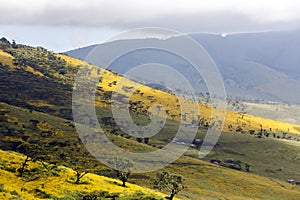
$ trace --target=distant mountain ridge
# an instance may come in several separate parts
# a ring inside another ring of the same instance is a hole
[[[227,94],[230,96],[285,102],[292,104],[300,104],[300,66],[300,31],[292,31],[288,32],[275,32],[251,33],[222,35],[204,34],[192,34],[189,36],[203,46],[213,59],[218,67],[223,78]],[[144,51],[140,51],[120,59],[113,63],[112,70],[118,73],[123,74],[136,65],[154,60],[164,64],[170,65],[187,77],[189,81],[193,83],[196,90],[205,92],[205,86],[203,81],[190,70],[187,70],[187,64],[169,55],[163,53]],[[65,52],[67,55],[84,60],[85,58],[97,45],[90,46]],[[129,41],[118,41],[110,42],[116,45],[120,42],[130,42]],[[101,65],[101,61],[94,64]]]

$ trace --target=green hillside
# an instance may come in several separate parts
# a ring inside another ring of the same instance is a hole
[[[122,187],[120,181],[118,180],[101,176],[90,173],[83,177],[80,184],[74,184],[75,177],[75,173],[72,169],[61,166],[55,166],[48,163],[43,163],[39,162],[29,163],[24,177],[18,177],[17,172],[20,166],[19,163],[22,163],[25,159],[24,155],[13,152],[7,152],[0,150],[0,171],[2,175],[0,179],[0,195],[1,199],[58,199],[62,200],[69,199],[73,199],[92,198],[96,195],[104,199],[116,199],[120,200],[133,199],[145,199],[143,200],[151,199],[155,200],[162,199],[166,195],[132,184],[127,184],[127,187]]]
[[[37,152],[42,154],[45,162],[74,169],[92,168],[92,173],[108,177],[115,178],[115,171],[103,165],[89,154],[80,141],[72,121],[71,101],[74,78],[79,67],[85,63],[66,56],[53,53],[41,48],[37,48],[21,45],[13,46],[8,42],[1,40],[0,45],[0,124],[0,149],[8,151],[17,151],[24,153],[18,147],[25,143],[36,145],[42,149]],[[284,182],[288,178],[299,179],[300,147],[294,146],[284,142],[282,130],[290,127],[291,133],[284,136],[292,142],[297,142],[297,127],[293,125],[246,115],[245,119],[241,119],[240,114],[229,111],[227,115],[227,124],[233,123],[238,118],[242,121],[248,119],[253,119],[253,127],[245,127],[243,131],[235,131],[239,124],[232,124],[235,128],[223,134],[217,146],[205,160],[198,159],[197,154],[198,150],[190,148],[187,154],[166,168],[168,171],[182,175],[186,181],[187,188],[177,195],[182,199],[296,199],[300,194],[300,188]],[[145,152],[154,151],[168,143],[168,139],[173,137],[179,125],[178,118],[169,116],[163,130],[146,144],[138,141],[120,130],[113,121],[109,123],[102,118],[112,116],[107,97],[114,88],[113,83],[121,77],[109,71],[100,70],[105,76],[101,83],[96,104],[97,116],[106,134],[116,145],[133,152]],[[64,192],[56,193],[49,190],[41,190],[41,181],[47,182],[47,178],[29,181],[30,190],[25,192],[17,191],[21,187],[23,179],[17,176],[17,168],[21,165],[21,161],[15,161],[13,170],[2,167],[0,183],[4,184],[2,190],[10,197],[15,189],[19,196],[26,199],[39,198],[35,193],[43,191],[50,195],[62,197]],[[148,122],[149,118],[145,110],[147,106],[151,105],[147,96],[156,94],[156,101],[165,104],[169,104],[170,114],[177,112],[172,103],[177,101],[170,94],[143,86],[141,90],[144,94],[139,93],[131,99],[135,101],[140,97],[145,103],[142,109],[132,108],[131,113],[135,122],[142,124]],[[156,172],[141,174],[132,174],[128,181],[146,188],[153,188],[152,180],[155,176]],[[221,166],[208,163],[209,159],[233,159],[242,163],[242,170],[231,169],[228,165]],[[264,122],[264,127],[278,126],[278,132],[274,131],[276,138],[264,135],[259,138],[258,125],[259,120]],[[101,190],[113,193],[123,191],[112,185],[108,186],[94,186],[86,190],[90,192],[94,190]],[[4,164],[9,156],[13,157],[17,154],[1,152],[0,159]],[[77,190],[85,190],[86,185],[77,186],[71,183],[71,193]],[[200,127],[197,138],[203,138],[206,131],[205,127]],[[57,186],[65,184],[66,175],[61,175],[65,180],[57,179]],[[244,163],[250,163],[250,172],[245,172]],[[256,133],[252,136],[248,132],[250,128],[255,128]],[[14,179],[19,180],[8,183],[6,179]],[[207,107],[206,113],[210,111],[209,106],[202,105],[203,108]],[[147,193],[146,189],[134,189],[134,191],[141,190]],[[33,165],[40,163],[33,161]],[[20,159],[25,158],[18,154]],[[127,80],[131,84],[137,84]],[[35,189],[33,185],[39,185]],[[139,187],[131,185],[135,188]]]

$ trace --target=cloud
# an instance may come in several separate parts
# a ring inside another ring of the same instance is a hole
[[[0,24],[5,25],[9,24],[22,25],[47,25],[62,26],[67,25],[117,28],[130,28],[144,26],[162,26],[177,29],[184,31],[232,31],[250,29],[259,29],[268,27],[272,28],[286,26],[287,23],[297,24],[300,17],[300,2],[296,0],[270,0],[258,1],[220,0],[201,1],[197,0],[128,0],[84,0],[63,1],[43,0],[36,1],[34,0],[0,0]]]

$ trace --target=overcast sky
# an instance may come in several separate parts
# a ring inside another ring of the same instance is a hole
[[[24,43],[35,46],[40,45],[54,51],[62,51],[100,42],[120,32],[134,28],[149,27],[161,27],[173,29],[183,32],[206,32],[217,33],[250,32],[276,30],[287,30],[300,28],[300,1],[294,0],[263,0],[257,1],[227,0],[118,0],[73,0],[69,1],[41,0],[0,0],[0,37],[4,36],[10,39],[15,39],[20,43]]]

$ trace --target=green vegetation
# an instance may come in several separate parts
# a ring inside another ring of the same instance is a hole
[[[156,188],[163,191],[163,190],[167,190],[170,194],[169,198],[167,199],[173,200],[174,196],[178,194],[181,190],[185,189],[185,185],[183,177],[179,175],[173,174],[170,173],[166,171],[161,171],[163,172],[158,172],[155,180],[153,184],[154,184],[154,188]]]
[[[20,177],[16,171],[8,170],[8,166],[11,168],[17,168],[20,163],[24,160],[26,156],[17,153],[0,151],[0,173],[6,176],[0,178],[0,195],[1,199],[109,199],[130,200],[139,199],[152,200],[162,199],[163,194],[131,184],[128,184],[126,188],[120,187],[116,180],[92,174],[85,176],[84,181],[79,185],[69,181],[69,177],[72,177],[74,171],[72,169],[61,166],[57,166],[51,170],[52,174],[44,167],[50,165],[47,163],[43,163],[39,161],[31,161],[27,166],[22,177]]]
[[[104,165],[91,156],[85,148],[77,134],[72,118],[71,97],[75,75],[82,62],[65,56],[56,54],[39,47],[35,48],[0,40],[0,121],[0,149],[19,152],[25,155],[12,160],[16,163],[8,162],[7,155],[1,154],[1,172],[4,174],[0,180],[0,189],[4,194],[0,193],[2,199],[11,197],[20,198],[25,195],[27,199],[39,198],[66,199],[86,198],[94,199],[101,198],[154,199],[147,194],[131,193],[144,188],[135,189],[127,196],[119,191],[129,191],[134,187],[131,183],[135,183],[144,187],[151,187],[151,178],[155,177],[156,173],[135,174],[131,173],[132,163],[119,160],[123,158],[112,159],[111,164],[124,166],[115,168],[120,169],[118,173]],[[190,148],[186,154],[165,169],[171,174],[176,173],[183,177],[188,189],[178,192],[176,184],[171,184],[175,189],[176,197],[184,199],[229,199],[295,199],[300,193],[299,187],[282,182],[289,178],[299,179],[299,146],[293,146],[285,141],[297,142],[297,134],[284,134],[280,128],[285,129],[291,125],[272,121],[264,120],[239,113],[229,112],[227,117],[229,121],[226,127],[229,133],[224,132],[215,148],[203,161],[198,158],[198,148],[202,141],[210,124],[208,116],[209,106],[203,106],[206,115],[200,116],[194,116],[193,124],[186,124],[188,130],[191,125],[200,125],[197,136],[198,144]],[[94,73],[98,74],[103,73],[104,77],[96,92],[96,111],[99,122],[108,138],[123,149],[133,152],[149,152],[154,151],[170,142],[175,137],[179,124],[178,120],[179,116],[176,99],[171,95],[146,87],[138,89],[130,101],[130,113],[135,123],[146,126],[149,122],[148,110],[152,104],[161,103],[167,106],[168,119],[160,133],[149,139],[133,137],[125,133],[117,126],[110,109],[112,91],[120,77],[115,74],[98,68]],[[125,100],[128,91],[132,90],[131,84],[122,87],[122,93],[117,95],[118,102]],[[95,178],[96,174],[121,179],[120,184],[116,179]],[[205,162],[213,159],[223,161],[218,165]],[[122,126],[130,128],[124,119],[120,119]],[[256,122],[254,131],[247,121]],[[278,132],[272,125],[278,125]],[[188,118],[188,114],[183,114],[183,118]],[[172,175],[168,182],[173,183]],[[233,163],[223,162],[230,159]],[[294,132],[298,128],[290,127]],[[57,189],[59,193],[52,192]]]
[[[109,192],[103,191],[84,192],[78,191],[80,192],[75,192],[69,195],[65,196],[61,198],[54,198],[57,200],[71,200],[75,199],[94,200],[119,200],[162,200],[163,198],[153,196],[153,195],[144,194],[143,192],[139,191],[136,192],[132,194],[126,194],[114,193],[110,194]]]
[[[121,157],[114,157],[107,161],[115,169],[117,173],[117,177],[122,181],[122,186],[125,187],[126,187],[126,183],[130,175],[133,164],[131,161]]]

